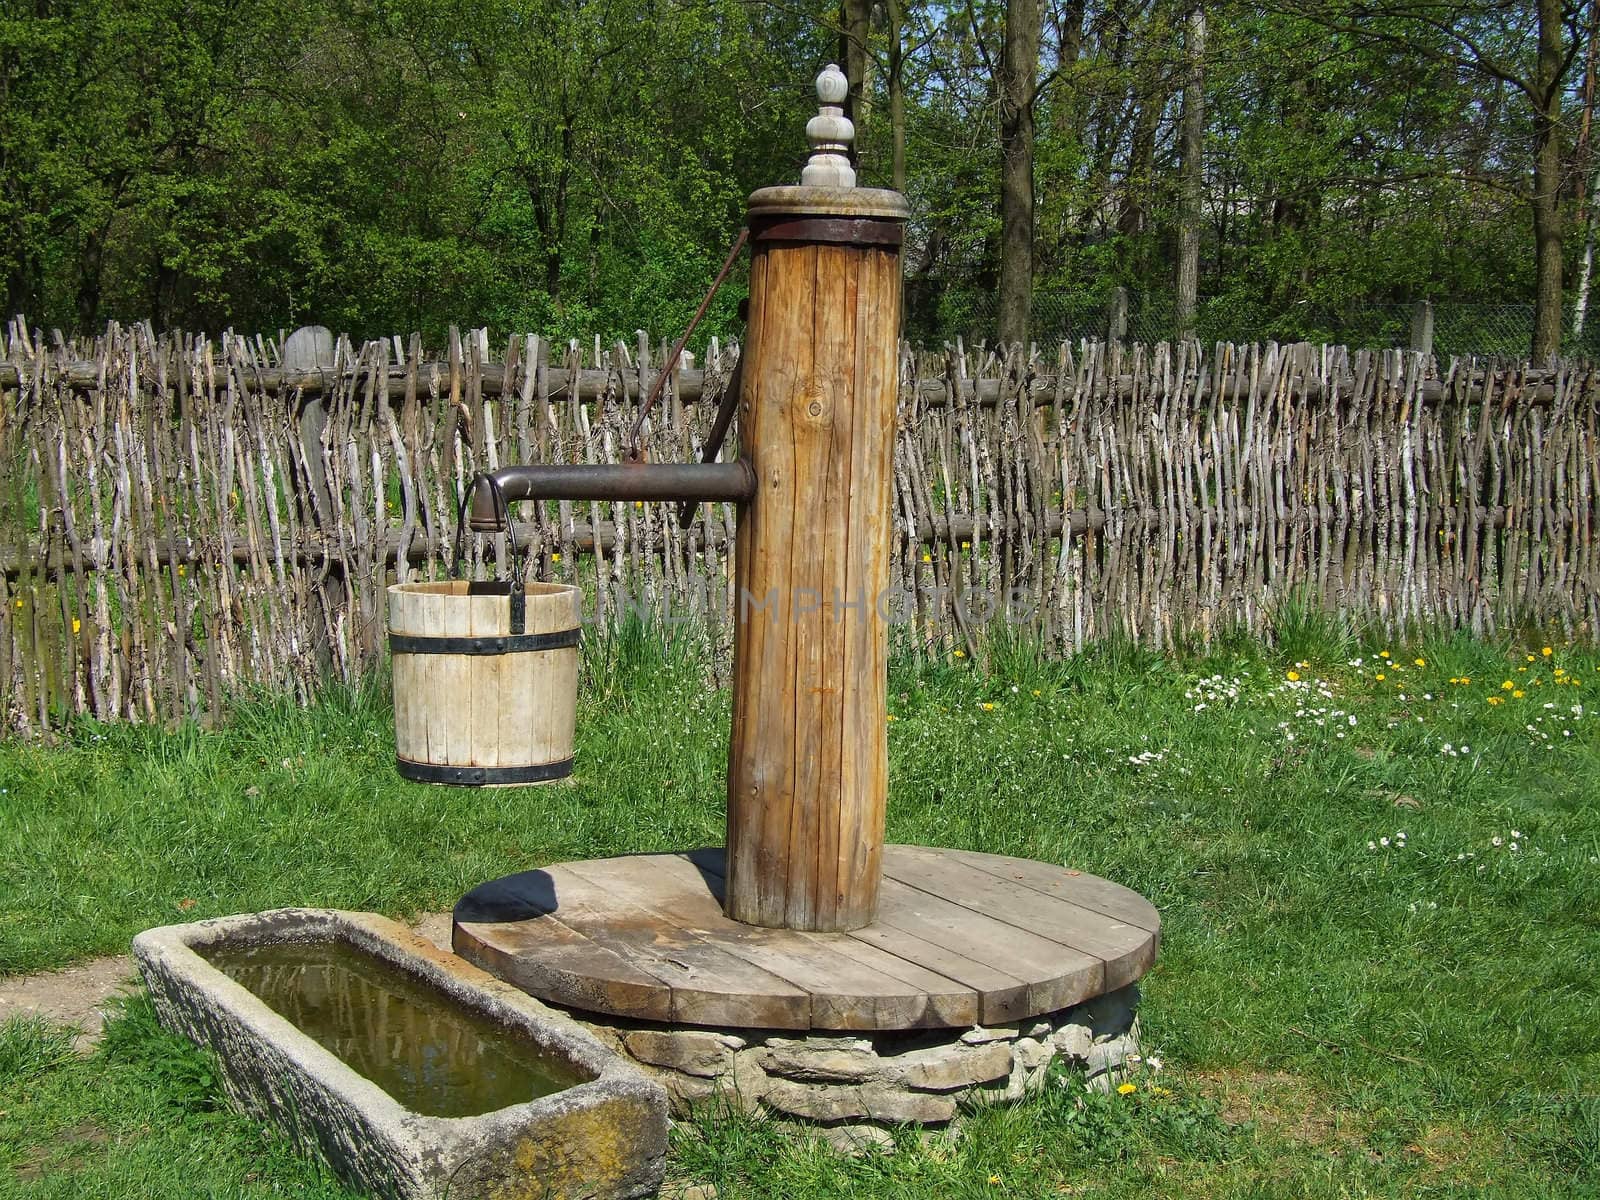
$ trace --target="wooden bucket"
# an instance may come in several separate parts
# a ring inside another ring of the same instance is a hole
[[[397,759],[399,774],[417,781],[471,786],[532,784],[564,778],[571,773],[579,656],[580,592],[575,586],[529,582],[525,591],[525,618],[520,632],[515,632],[509,583],[451,581],[388,586]]]

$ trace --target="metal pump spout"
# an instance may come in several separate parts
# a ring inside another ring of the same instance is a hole
[[[633,463],[617,465],[541,465],[505,467],[491,473],[478,475],[473,482],[468,524],[476,532],[503,532],[508,518],[507,507],[514,501],[552,499],[575,500],[719,501],[743,503],[752,497],[756,488],[755,474],[747,461],[683,464]]]

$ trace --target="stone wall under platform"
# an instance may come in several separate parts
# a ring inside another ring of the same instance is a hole
[[[1013,1101],[1042,1086],[1052,1060],[1084,1073],[1092,1086],[1110,1089],[1139,1047],[1138,987],[1130,985],[1073,1007],[1006,1026],[858,1033],[776,1031],[669,1025],[566,1010],[608,1045],[634,1061],[665,1087],[679,1116],[694,1103],[720,1094],[749,1111],[810,1125],[841,1150],[889,1144],[889,1128],[901,1125],[948,1126],[964,1104]]]

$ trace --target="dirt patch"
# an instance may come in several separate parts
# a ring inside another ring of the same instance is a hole
[[[1191,1077],[1200,1083],[1203,1092],[1220,1104],[1223,1118],[1233,1124],[1251,1122],[1265,1133],[1334,1153],[1344,1153],[1364,1145],[1365,1138],[1355,1116],[1332,1107],[1310,1082],[1288,1073],[1239,1070],[1215,1070],[1194,1073]]]
[[[1413,1141],[1385,1155],[1373,1148],[1363,1113],[1331,1105],[1316,1084],[1289,1073],[1240,1070],[1208,1070],[1189,1075],[1206,1095],[1219,1104],[1224,1118],[1231,1123],[1252,1122],[1264,1137],[1318,1150],[1330,1157],[1381,1162],[1386,1159],[1416,1172],[1417,1183],[1477,1189],[1494,1176],[1494,1164],[1504,1157],[1504,1147],[1491,1131],[1450,1123],[1427,1124]]]
[[[35,1181],[60,1172],[66,1164],[86,1150],[107,1145],[111,1139],[107,1131],[91,1121],[84,1121],[53,1136],[48,1144],[29,1148],[12,1167],[13,1177],[24,1182]]]
[[[19,1016],[39,1016],[52,1025],[71,1027],[79,1031],[73,1047],[80,1053],[89,1053],[100,1037],[106,1013],[120,995],[132,992],[138,985],[136,970],[129,955],[93,959],[54,971],[0,978],[0,1022]],[[411,928],[445,950],[450,950],[451,913],[426,913]]]
[[[19,1016],[39,1016],[52,1025],[72,1027],[80,1031],[74,1046],[80,1053],[88,1051],[99,1038],[107,1009],[116,997],[132,990],[136,985],[134,966],[129,956],[113,956],[90,960],[55,971],[0,979],[0,1022]]]
[[[1480,1185],[1492,1174],[1491,1165],[1500,1156],[1503,1149],[1492,1136],[1487,1137],[1475,1130],[1457,1124],[1431,1124],[1426,1127],[1416,1141],[1404,1147],[1406,1153],[1419,1159],[1423,1167],[1422,1178],[1430,1182],[1448,1182],[1458,1185]]]

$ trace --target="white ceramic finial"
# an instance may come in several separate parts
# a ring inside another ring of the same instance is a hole
[[[820,104],[819,113],[808,122],[806,132],[812,148],[810,158],[801,175],[802,186],[839,187],[854,187],[856,180],[855,172],[850,164],[849,153],[855,132],[852,122],[843,115],[842,104],[848,93],[848,81],[837,65],[830,63],[817,77],[815,85]]]

